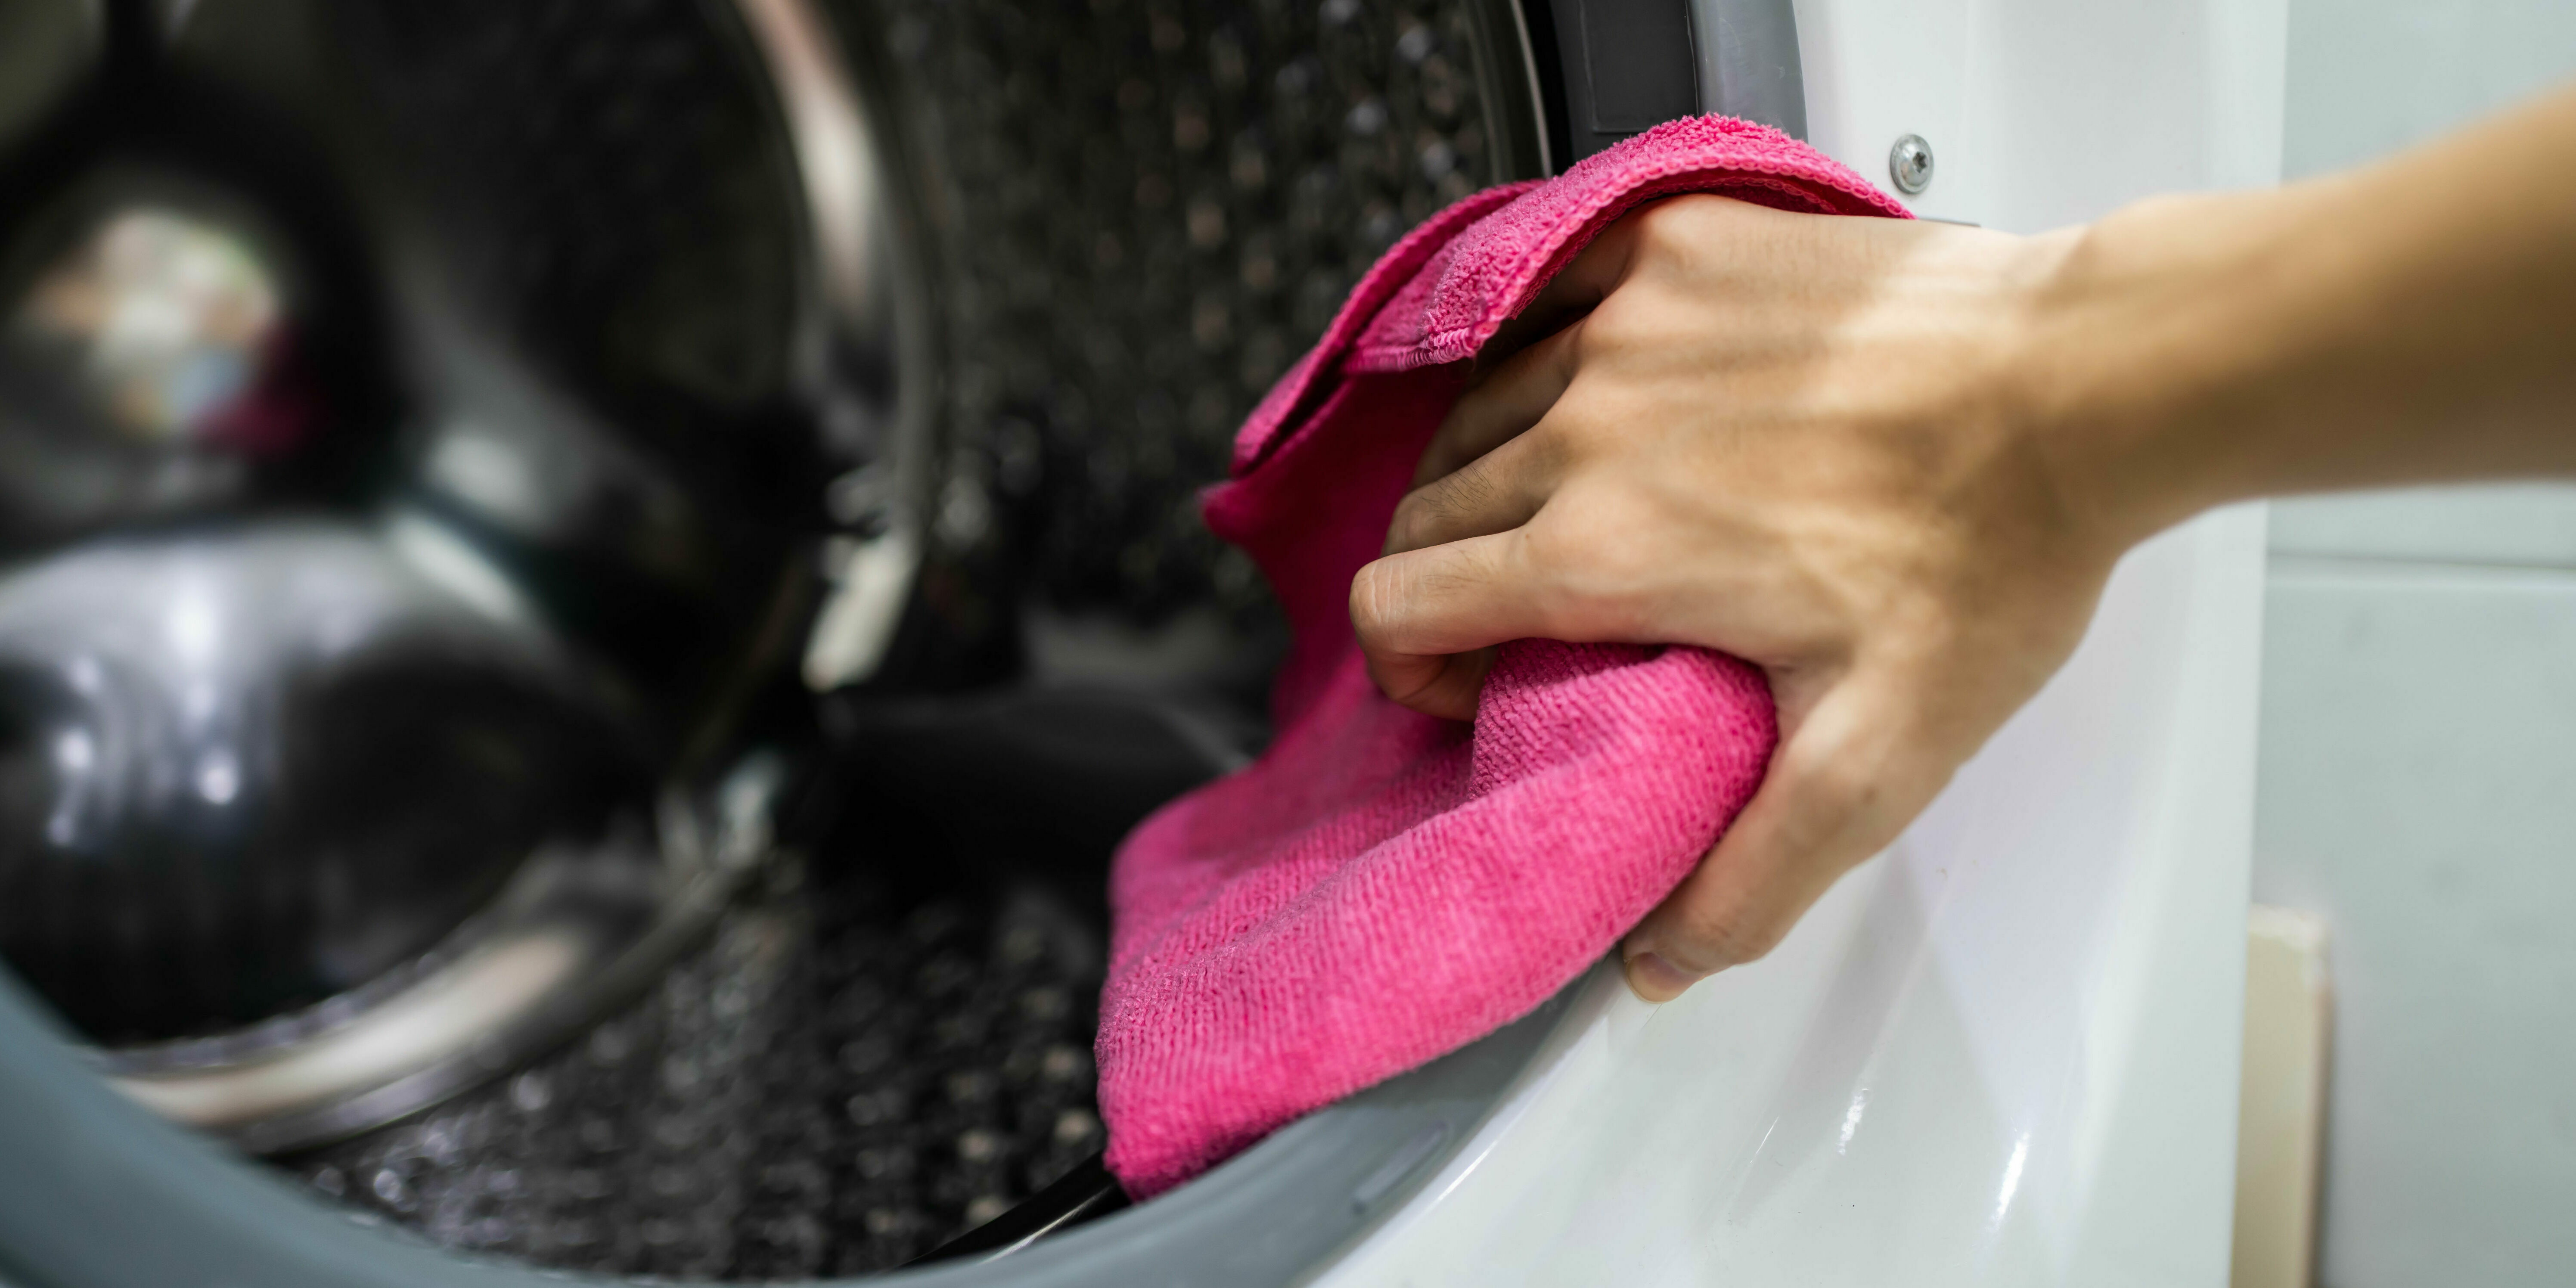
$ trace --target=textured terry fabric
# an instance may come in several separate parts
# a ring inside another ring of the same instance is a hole
[[[1295,639],[1272,696],[1279,737],[1256,765],[1170,804],[1126,839],[1112,873],[1113,944],[1097,1048],[1110,1168],[1140,1197],[1184,1181],[1314,1108],[1455,1049],[1525,1014],[1581,973],[1684,878],[1757,786],[1776,738],[1770,695],[1758,670],[1708,650],[1520,641],[1502,647],[1472,725],[1425,717],[1388,702],[1369,681],[1346,612],[1351,577],[1375,555],[1424,445],[1462,389],[1459,369],[1607,223],[1643,200],[1681,192],[1713,192],[1796,212],[1903,216],[1903,209],[1839,165],[1774,130],[1709,116],[1668,124],[1592,156],[1552,182],[1499,187],[1458,202],[1397,243],[1360,283],[1319,344],[1265,398],[1238,436],[1233,477],[1204,502],[1211,529],[1257,559],[1286,609]]]

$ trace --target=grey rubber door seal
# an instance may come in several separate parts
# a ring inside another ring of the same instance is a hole
[[[328,1206],[293,1182],[155,1117],[120,1096],[71,1051],[62,1033],[15,979],[0,971],[0,1282],[18,1288],[530,1288],[585,1278],[449,1253],[382,1222]],[[939,1265],[864,1280],[926,1288],[1283,1284],[1347,1246],[1403,1201],[1471,1136],[1538,1050],[1580,980],[1529,1016],[1463,1050],[1319,1111],[1169,1195],[984,1263]]]
[[[1700,112],[1713,112],[1769,125],[1803,140],[1806,128],[1802,66],[1792,0],[1488,0],[1518,7],[1517,33],[1528,43],[1544,134],[1538,149],[1552,173],[1662,122]],[[1493,19],[1487,26],[1500,33],[1505,23]]]
[[[0,1287],[23,1288],[535,1288],[566,1282],[617,1282],[450,1254],[383,1222],[330,1206],[289,1180],[148,1114],[105,1085],[14,977],[0,969]],[[983,1263],[948,1263],[864,1280],[916,1288],[1204,1285],[1238,1288],[1289,1283],[1349,1245],[1410,1196],[1471,1137],[1530,1064],[1585,976],[1529,1016],[1454,1054],[1320,1110],[1182,1189]],[[1696,27],[1696,90],[1701,106],[1804,133],[1804,100],[1791,0],[1690,0],[1687,20]],[[1622,0],[1556,0],[1610,14],[1646,14],[1669,30],[1681,7]]]

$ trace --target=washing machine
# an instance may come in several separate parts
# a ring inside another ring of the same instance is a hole
[[[1485,183],[1546,175],[1664,119],[1724,111],[1802,136],[1931,218],[2036,232],[2154,193],[2277,179],[2284,5],[1925,0],[0,0],[0,959],[0,1283],[16,1288],[536,1284],[583,1275],[966,1284],[2221,1283],[2227,1273],[2263,529],[2259,506],[2204,516],[2131,553],[2072,660],[1890,849],[1839,883],[1772,956],[1648,1007],[1604,963],[1527,1017],[1460,1051],[1312,1114],[1174,1192],[1131,1206],[1100,1166],[1088,1047],[1115,840],[1161,801],[1258,756],[1280,629],[1248,564],[1205,537],[1190,506],[1250,403],[1316,335],[1360,270],[1410,224]]]

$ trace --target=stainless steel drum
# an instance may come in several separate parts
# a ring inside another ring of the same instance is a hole
[[[844,671],[861,674],[907,602],[922,483],[926,416],[906,335],[924,328],[864,106],[839,45],[801,3],[568,5],[10,2],[11,86],[0,165],[0,953],[102,1048],[102,1065],[150,1105],[265,1150],[331,1137],[413,1111],[553,1043],[658,972],[770,848],[771,807],[804,737],[761,707],[794,688],[828,547],[875,551],[878,586],[837,622]]]
[[[1109,848],[1147,810],[1258,747],[1262,690],[1282,632],[1250,566],[1206,537],[1193,498],[1224,470],[1231,430],[1397,234],[1487,182],[1538,175],[1703,101],[1794,127],[1800,99],[1786,2],[1733,2],[1724,59],[1697,58],[1683,0],[0,0],[0,952],[130,1098],[276,1160],[313,1189],[457,1247],[571,1269],[785,1279],[1008,1249],[1123,1203],[1099,1166],[1089,1049]],[[1530,1040],[1524,1033],[1428,1074],[1406,1115],[1492,1093]],[[1332,1174],[1339,1158],[1202,1189],[1212,1213]],[[1355,1220],[1335,1197],[1293,1252]],[[1156,1247],[1222,1249],[1215,1226]]]

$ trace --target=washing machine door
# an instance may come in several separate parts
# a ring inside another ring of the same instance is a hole
[[[2077,658],[1896,847],[1841,885],[1774,956],[1657,1009],[1633,1001],[1607,966],[1486,1041],[1311,1116],[1169,1196],[1114,1212],[1095,1174],[1077,1176],[895,1281],[930,1284],[1711,1282],[2214,1281],[2223,1274],[2260,518],[2234,514],[2169,533],[2124,563]],[[1414,28],[1470,33],[1475,112],[1490,178],[1545,174],[1666,117],[1711,107],[1779,125],[1875,177],[1901,134],[1926,136],[1943,158],[1919,210],[2024,229],[2162,188],[2265,178],[2225,169],[2264,108],[2241,80],[2259,23],[2199,43],[2164,40],[2161,6],[2115,3],[2087,22],[1996,22],[1965,5],[1765,0],[1496,0],[1405,19],[1384,34],[1418,68],[1440,47]],[[288,1286],[546,1283],[538,1270],[458,1257],[350,1220],[337,1206],[149,1114],[103,1082],[19,981],[0,984],[0,1276],[61,1288],[217,1280]],[[1259,130],[1212,152],[1207,96],[1251,79],[1335,143],[1334,174],[1457,173],[1464,147],[1387,129],[1402,111],[1298,50],[1261,64],[1260,41],[1368,30],[1359,3],[1330,0],[1300,27],[1253,5],[1202,51],[1190,26],[1153,9],[1099,74],[1101,95],[1135,113],[1128,149],[1221,160],[1209,179],[1291,212],[1272,241],[1236,247],[1242,211],[1150,172],[1117,171],[1116,209],[1171,224],[1170,244],[1102,236],[1047,252],[1135,285],[1237,384],[1256,384],[1279,338],[1225,308],[1217,283],[1141,270],[1151,251],[1226,253],[1220,277],[1276,300],[1287,335],[1300,305],[1273,284],[1330,186],[1300,183],[1273,199]],[[818,508],[832,531],[811,629],[788,652],[806,683],[841,687],[903,651],[886,609],[960,591],[908,581],[945,540],[990,531],[1015,449],[1000,433],[936,479],[850,457]],[[1170,461],[1106,436],[1096,402],[1004,397],[1040,345],[947,374],[954,402],[1083,446],[1081,500],[1025,521],[1034,532],[1141,531],[1163,520],[1127,486]],[[1139,355],[1110,318],[1053,339],[1134,404],[1136,427],[1224,421],[1230,385],[1180,400],[1170,373],[1202,370],[1181,340]],[[944,59],[994,103],[1028,105],[994,51],[1025,48],[1020,18],[996,18],[984,47],[960,53],[926,15],[885,29],[890,58]],[[1042,539],[1037,562],[1076,584],[1152,597],[1178,584],[1145,546],[1100,561],[1092,544]],[[984,310],[944,341],[953,355],[1046,296],[1023,282],[980,280],[949,304]],[[736,817],[742,853],[759,848],[763,782],[755,772],[693,824],[711,855]],[[2059,126],[2090,113],[2158,143],[2158,165],[2108,164]],[[809,31],[817,11],[785,0],[745,0],[752,40]],[[116,46],[57,14],[23,26],[80,58]],[[1025,214],[1048,208],[1001,168],[973,193]],[[801,137],[786,152],[813,183],[850,141]],[[1346,213],[1391,237],[1406,204],[1361,193]],[[2144,58],[2155,74],[2069,83],[2066,67]],[[1159,80],[1120,69],[1187,50],[1207,63]],[[494,481],[466,449],[443,477],[467,494]],[[0,97],[0,136],[41,116]],[[447,362],[481,371],[470,326]],[[442,38],[429,11],[392,41]],[[171,22],[160,5],[102,9]],[[1111,143],[1086,169],[1123,164]],[[494,407],[524,394],[500,379]]]
[[[1134,436],[1067,399],[997,403],[995,382],[1036,364],[1001,347],[979,268],[1027,253],[1037,286],[1065,274],[1046,235],[961,245],[1017,174],[882,117],[885,63],[936,51],[957,74],[980,52],[926,21],[786,0],[581,6],[5,0],[0,133],[0,879],[7,1078],[32,1093],[1,1111],[0,1276],[44,1284],[182,1278],[432,1282],[470,1271],[349,1224],[132,1105],[260,1152],[301,1151],[478,1094],[544,1102],[520,1071],[575,1035],[581,1056],[620,1046],[592,1024],[795,868],[791,787],[857,764],[880,789],[925,772],[961,724],[935,693],[1008,673],[1007,564],[1028,557],[1059,610],[1028,646],[1043,671],[1101,594],[1168,600],[1213,580],[1166,530],[1205,461],[1150,442],[1159,426],[1217,435],[1286,360],[1294,333],[1408,219],[1486,179],[1534,172],[1543,125],[1516,14],[1459,5],[1390,25],[1341,4],[1289,19],[1248,7],[1202,31],[1206,68],[1106,78],[1078,144],[1112,139],[1139,103],[1169,128],[1116,183],[1077,252],[1094,264],[1221,248],[1229,257],[1169,309],[1153,272],[1117,327],[1040,338],[1110,371],[1080,388],[1135,401]],[[1324,1119],[1176,1203],[1102,1223],[1081,1275],[1127,1281],[1140,1263],[1277,1279],[1312,1265],[1454,1140],[1526,1048],[1505,1040],[1417,1081],[1419,1105]],[[1096,1166],[982,1233],[988,1244],[1109,1208]],[[1350,104],[1344,57],[1317,49],[1362,39],[1410,88]],[[1094,73],[1173,53],[1175,18],[1149,15]],[[1070,440],[1083,468],[1032,502],[1024,484]],[[1278,109],[1223,140],[1225,93]],[[1221,281],[1244,294],[1205,327],[1196,301]],[[1112,785],[1187,785],[1168,760]],[[1013,523],[1073,535],[1007,550]],[[953,144],[976,93],[941,102]],[[1392,1130],[1410,1152],[1391,1172],[1377,1139]],[[1226,730],[1182,736],[1221,761]]]
[[[794,771],[795,722],[773,714],[795,680],[822,547],[880,550],[877,596],[841,633],[879,651],[909,588],[921,431],[901,388],[919,321],[852,88],[771,8],[629,7],[566,25],[520,9],[234,0],[179,5],[7,0],[0,21],[0,955],[87,1039],[125,1090],[172,1116],[266,1151],[333,1137],[413,1112],[561,1040],[671,959],[768,845],[769,808]]]

